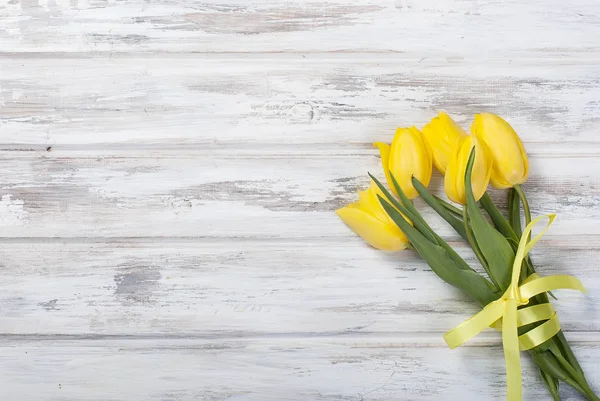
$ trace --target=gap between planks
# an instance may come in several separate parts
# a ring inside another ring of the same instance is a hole
[[[286,333],[227,332],[203,333],[153,334],[141,334],[129,335],[117,334],[113,335],[95,334],[37,334],[33,333],[13,334],[0,333],[0,347],[13,346],[34,342],[50,342],[63,343],[68,347],[73,341],[124,342],[151,341],[156,344],[177,342],[184,343],[223,342],[250,342],[271,340],[278,342],[296,342],[300,341],[309,342],[323,341],[344,343],[357,342],[390,343],[389,347],[402,348],[410,348],[414,347],[423,348],[447,347],[443,339],[444,332],[431,331],[427,332],[396,333],[384,332],[338,332]],[[499,333],[490,330],[482,333],[465,343],[462,347],[501,347],[501,338]],[[594,331],[566,331],[565,335],[570,343],[575,344],[600,343],[600,332]]]
[[[228,237],[202,236],[145,236],[125,237],[121,236],[75,237],[0,237],[0,244],[104,244],[122,247],[131,247],[158,244],[162,245],[193,244],[200,246],[208,246],[234,244],[237,246],[241,243],[251,246],[265,245],[269,246],[273,244],[306,247],[312,247],[345,244],[351,239],[357,238],[349,229],[348,236],[283,237],[278,235],[261,237],[257,236],[232,236]],[[600,235],[587,234],[582,236],[572,235],[567,236],[553,235],[546,235],[539,242],[540,246],[556,247],[560,245],[563,249],[582,250],[600,250]],[[448,245],[458,248],[467,248],[466,243],[458,238],[447,238]]]
[[[387,50],[370,50],[366,49],[318,51],[312,50],[234,51],[121,51],[42,51],[24,51],[14,52],[0,51],[0,61],[14,59],[89,59],[93,58],[112,59],[195,59],[245,61],[249,59],[260,60],[295,60],[307,62],[314,61],[320,62],[324,60],[354,60],[368,57],[369,61],[383,62],[414,61],[418,64],[426,63],[436,60],[443,60],[449,64],[459,64],[471,65],[479,63],[511,64],[514,59],[534,64],[539,62],[560,65],[573,64],[573,58],[577,58],[577,64],[586,64],[595,65],[600,59],[600,46],[582,51],[563,49],[555,51],[534,50],[520,51],[507,51],[488,57],[482,57],[470,54],[468,58],[456,56],[456,52]]]
[[[373,147],[372,143],[360,143],[356,142],[342,143],[309,143],[305,144],[269,143],[252,144],[244,143],[227,143],[170,144],[166,143],[130,143],[64,144],[1,143],[0,144],[0,155],[4,154],[5,158],[18,157],[37,157],[73,159],[98,158],[117,158],[138,159],[151,158],[180,159],[201,157],[230,158],[234,157],[243,159],[266,158],[338,157],[359,156],[379,156],[378,150]],[[600,142],[582,141],[571,141],[569,142],[525,142],[525,146],[530,157],[543,158],[567,158],[571,157],[586,158],[600,158]]]

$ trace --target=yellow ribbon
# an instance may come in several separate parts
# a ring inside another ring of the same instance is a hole
[[[534,274],[528,277],[521,286],[518,285],[521,271],[521,266],[524,258],[549,228],[556,216],[555,214],[537,217],[526,227],[521,237],[513,265],[511,283],[502,297],[486,306],[478,313],[443,336],[449,348],[456,348],[489,327],[501,328],[503,346],[506,364],[507,384],[507,401],[520,401],[522,397],[522,381],[520,355],[520,350],[527,350],[541,344],[554,336],[561,329],[556,313],[551,304],[547,303],[530,306],[517,310],[519,306],[526,305],[532,297],[544,292],[560,289],[571,289],[586,292],[585,288],[576,277],[565,275],[557,275],[545,277]],[[528,243],[527,239],[534,226],[545,217],[549,219],[547,226]],[[518,327],[537,322],[543,319],[544,323],[522,335],[518,337]]]

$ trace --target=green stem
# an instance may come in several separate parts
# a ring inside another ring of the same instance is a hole
[[[531,213],[528,201],[519,183],[513,187],[514,188],[518,195],[521,200],[523,207],[524,212],[526,225],[529,225],[531,222]],[[530,240],[531,236],[529,233],[528,237],[528,241]]]
[[[553,344],[548,348],[559,362],[565,369],[570,376],[572,378],[576,380],[579,376],[580,375],[571,365],[564,357],[560,351],[555,344]]]
[[[538,368],[540,374],[546,385],[548,389],[551,394],[554,401],[561,401],[561,400],[558,388],[558,379],[542,370]]]
[[[445,207],[440,200],[432,194],[429,191],[420,181],[413,176],[412,181],[413,185],[425,202],[449,224],[453,227],[453,228],[463,239],[468,240],[462,220],[462,213],[460,210],[459,217],[450,211],[448,207],[454,207],[447,203]]]
[[[515,233],[509,222],[506,218],[493,202],[488,192],[485,192],[480,201],[481,205],[490,217],[493,223],[497,230],[501,233],[507,238],[511,238],[518,242],[519,238]]]
[[[468,219],[467,206],[465,205],[462,212],[463,221],[468,241],[472,248],[477,258],[483,267],[487,274],[494,284],[498,290],[502,287],[498,284],[495,280],[489,269],[489,267],[476,241],[472,231],[468,223]]]
[[[447,210],[453,214],[457,217],[462,217],[462,211],[457,207],[446,201],[442,199],[437,196],[433,195],[434,198]]]
[[[600,397],[599,397],[592,391],[586,383],[586,389],[587,389],[586,393],[586,397],[591,401],[600,401]]]
[[[529,225],[531,222],[531,211],[526,197],[524,192],[519,184],[518,184],[513,187],[520,199],[522,204],[525,217],[526,225]],[[526,265],[528,265],[531,274],[535,272],[529,254],[526,258]],[[557,299],[552,292],[547,292],[552,298]],[[530,241],[531,237],[531,233],[529,233],[527,240]]]
[[[554,356],[552,352],[548,351],[544,352],[531,352],[533,350],[530,350],[531,354],[539,368],[545,371],[549,374],[564,382],[582,394],[586,395],[586,390],[581,387],[575,380],[570,377],[558,361]]]
[[[583,376],[583,370],[578,362],[565,337],[562,330],[556,334],[554,338],[557,344],[557,345],[561,352],[573,367]],[[546,297],[546,302],[550,302],[547,299]]]
[[[563,367],[569,375],[580,387],[579,391],[583,394],[589,399],[594,401],[599,399],[593,392],[590,388],[587,382],[581,373],[576,370],[565,358],[557,347],[554,345],[549,348],[549,349],[558,361]]]
[[[514,231],[519,239],[522,233],[521,220],[520,201],[515,189],[511,188],[509,191],[508,202],[508,210],[509,222]]]

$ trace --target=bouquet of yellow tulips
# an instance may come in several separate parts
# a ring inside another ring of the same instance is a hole
[[[501,331],[506,365],[507,400],[514,401],[522,400],[520,351],[529,351],[553,399],[560,400],[559,384],[564,381],[589,400],[600,400],[590,388],[581,367],[562,333],[559,322],[548,296],[553,290],[568,289],[586,292],[579,279],[567,275],[541,276],[536,272],[528,253],[553,222],[555,215],[540,216],[532,220],[528,202],[520,185],[527,180],[529,169],[528,159],[522,142],[511,126],[501,117],[487,113],[476,115],[469,135],[445,113],[441,112],[421,130],[414,127],[397,129],[391,145],[380,142],[373,144],[379,149],[386,179],[391,192],[373,176],[371,186],[359,194],[359,201],[336,211],[343,221],[374,248],[387,251],[397,251],[407,248],[416,251],[440,278],[461,290],[483,308],[480,312],[444,335],[445,342],[452,348],[459,346],[485,329],[490,327]],[[469,244],[486,274],[480,274],[463,260],[449,244],[433,231],[412,202],[419,195],[436,212]],[[434,195],[427,188],[431,178],[433,164],[444,176],[444,186],[447,197],[461,208]],[[506,216],[498,209],[487,192],[489,181],[494,187],[509,190]],[[531,230],[546,217],[548,224],[536,237],[531,238]],[[526,225],[524,229],[521,223],[522,209]]]

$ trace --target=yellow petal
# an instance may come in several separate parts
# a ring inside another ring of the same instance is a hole
[[[384,223],[367,213],[359,209],[344,207],[335,211],[340,217],[353,231],[364,239],[370,245],[378,249],[388,251],[398,251],[406,248],[407,241],[406,237],[398,227],[394,225]]]
[[[443,174],[445,174],[448,162],[454,146],[458,139],[467,135],[466,133],[449,115],[442,111],[425,126],[422,131],[427,142],[432,150],[433,156],[433,161],[437,169]]]
[[[456,203],[465,204],[464,193],[459,192],[458,184],[460,184],[458,178],[460,175],[461,165],[461,161],[459,158],[461,148],[463,140],[460,140],[454,145],[447,167],[446,173],[444,177],[444,186],[446,194],[450,200]]]
[[[446,173],[444,177],[444,189],[447,196],[453,202],[461,204],[465,204],[458,194],[458,190],[456,186],[456,177],[457,173],[454,171],[458,169],[452,158],[448,162]]]
[[[390,145],[382,142],[376,142],[372,144],[379,149],[382,165],[386,179],[388,185],[395,194],[396,192],[391,179],[389,169],[390,169],[389,165],[390,155]]]
[[[417,198],[418,194],[412,183],[412,177],[414,176],[426,186],[429,185],[432,172],[432,157],[431,150],[420,131],[414,127],[408,128],[398,128],[391,145],[389,166],[391,171],[402,190],[409,199]]]
[[[363,211],[371,215],[379,220],[383,222],[387,222],[389,217],[383,208],[377,196],[379,194],[383,198],[387,200],[385,196],[379,189],[376,184],[372,182],[370,187],[363,191],[359,191],[359,208]]]
[[[498,189],[507,189],[513,187],[510,183],[504,180],[503,177],[496,173],[496,174],[492,173],[490,180],[492,186]]]
[[[490,113],[482,113],[476,115],[471,128],[472,132],[481,140],[485,142],[493,159],[493,167],[491,180],[493,185],[498,188],[508,188],[526,181],[529,173],[529,167],[528,158],[521,140],[510,124],[500,117]]]
[[[476,141],[475,148],[476,153],[475,158],[472,175],[472,188],[476,202],[485,194],[490,181],[492,170],[492,159],[490,156],[489,151],[484,142]],[[476,138],[472,137],[475,141]],[[466,172],[466,165],[465,170]]]
[[[485,143],[479,140],[474,136],[466,136],[458,141],[455,145],[449,162],[444,181],[445,190],[447,195],[452,201],[462,204],[466,204],[465,175],[469,157],[472,149],[475,147],[475,157],[472,174],[472,188],[475,199],[479,200],[486,191],[490,180],[492,165],[492,161]]]

